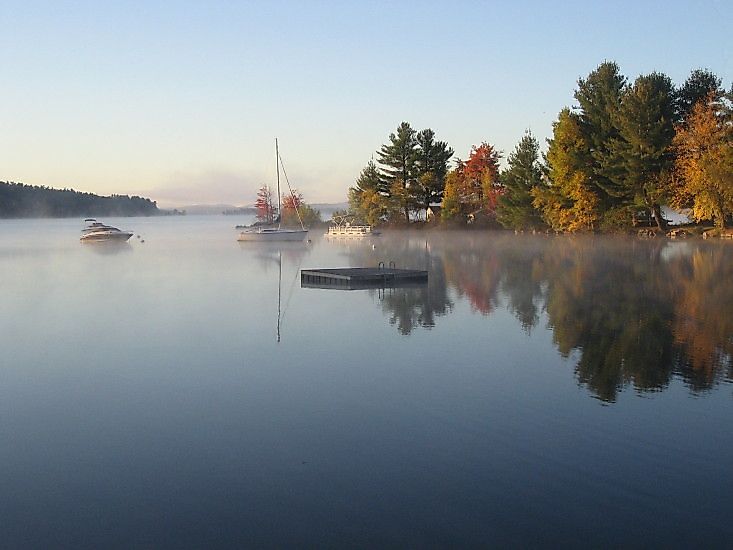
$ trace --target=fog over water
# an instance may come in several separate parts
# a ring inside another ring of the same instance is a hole
[[[266,245],[237,242],[234,216],[103,219],[137,235],[125,246],[83,245],[78,241],[81,220],[0,220],[0,439],[0,541],[8,547],[206,546],[442,546],[449,545],[678,546],[725,546],[731,539],[733,436],[733,244],[724,242],[598,237],[552,237],[479,232],[393,231],[362,241],[328,240],[316,229],[309,244]],[[429,271],[429,284],[413,288],[344,290],[301,288],[299,269],[377,265],[379,261]]]

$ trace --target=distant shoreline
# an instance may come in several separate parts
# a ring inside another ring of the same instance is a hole
[[[156,202],[144,197],[123,195],[102,196],[91,193],[78,192],[72,189],[55,189],[43,186],[35,186],[14,182],[0,182],[0,219],[55,218],[130,216],[150,216],[165,215],[167,211],[159,210]]]

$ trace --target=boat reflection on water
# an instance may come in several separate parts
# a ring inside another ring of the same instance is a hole
[[[310,242],[306,240],[290,241],[238,241],[237,242],[242,251],[254,252],[259,256],[277,255],[278,252],[283,252],[287,255],[294,257],[304,255],[310,251]]]
[[[178,546],[293,546],[343,547],[363,539],[375,546],[430,546],[447,540],[464,547],[562,545],[588,540],[592,546],[679,546],[726,547],[733,534],[727,515],[733,483],[728,466],[733,458],[731,360],[733,349],[733,242],[526,235],[479,231],[385,230],[374,248],[367,242],[335,243],[316,235],[311,245],[239,243],[227,236],[228,219],[189,217],[136,221],[151,236],[149,246],[133,241],[130,247],[82,246],[75,240],[77,220],[0,222],[0,341],[3,353],[0,411],[5,438],[0,506],[5,513],[0,539],[11,548],[71,546],[78,540]],[[343,292],[300,288],[300,269],[334,266],[377,266],[379,262],[429,271],[428,285]]]
[[[84,241],[84,250],[89,250],[96,254],[105,255],[112,255],[123,254],[132,252],[133,248],[129,242],[123,241],[105,241],[101,240],[99,241]]]
[[[286,295],[283,299],[283,257],[288,263],[296,265],[295,276],[297,276],[302,261],[311,251],[308,241],[280,241],[276,242],[250,241],[239,240],[240,250],[249,253],[255,258],[266,268],[276,263],[278,272],[277,289],[278,293],[276,327],[276,341],[281,343],[281,326],[283,317],[292,294],[294,280],[289,282],[290,275],[286,273]],[[282,305],[285,300],[285,306]]]

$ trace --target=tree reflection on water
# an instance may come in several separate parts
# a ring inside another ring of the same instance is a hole
[[[401,267],[429,269],[429,283],[426,287],[385,291],[380,302],[385,313],[401,334],[408,335],[417,327],[434,328],[437,318],[451,313],[456,302],[466,301],[474,312],[488,316],[501,307],[512,313],[525,331],[530,332],[541,323],[553,332],[553,342],[562,356],[577,358],[575,369],[576,379],[602,401],[614,402],[620,390],[629,386],[640,392],[661,391],[676,375],[694,392],[704,392],[733,374],[733,248],[729,244],[692,240],[679,242],[606,237],[555,237],[485,233],[429,232],[385,239],[379,244],[382,257],[397,260]],[[368,260],[362,248],[350,253],[355,264]]]
[[[428,283],[410,288],[400,288],[368,291],[373,295],[379,296],[383,312],[389,317],[390,324],[396,326],[401,335],[409,335],[416,327],[431,328],[436,325],[436,317],[444,316],[452,310],[454,304],[449,296],[444,261],[440,254],[434,254],[431,250],[429,241],[417,235],[413,238],[401,239],[380,239],[378,256],[386,262],[394,262],[398,268],[420,269],[429,271]],[[354,265],[370,265],[374,263],[374,256],[372,250],[362,246],[349,251],[349,257]]]

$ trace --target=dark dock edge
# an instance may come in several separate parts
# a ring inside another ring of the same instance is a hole
[[[301,269],[301,288],[331,288],[352,289],[406,286],[420,286],[428,282],[428,271],[391,268],[383,268],[345,268],[323,269]]]

